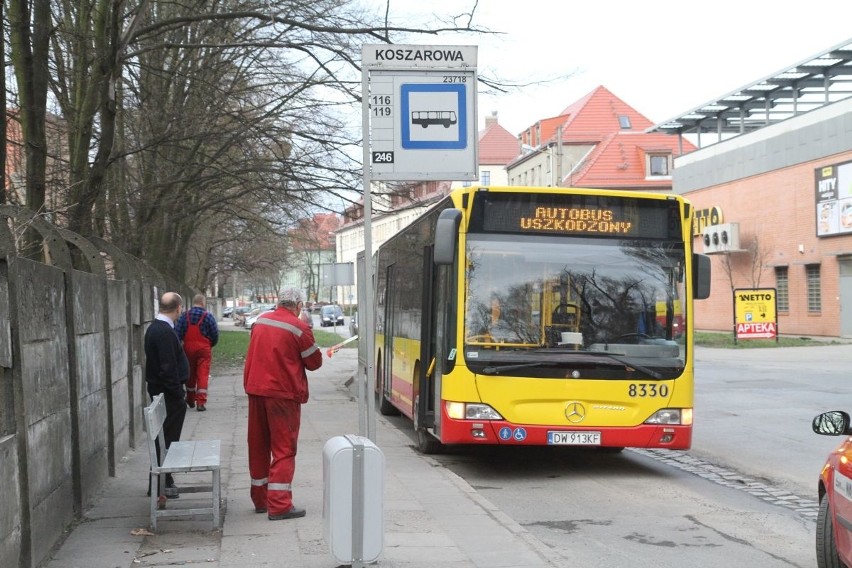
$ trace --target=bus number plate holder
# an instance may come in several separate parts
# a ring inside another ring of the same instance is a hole
[[[547,445],[569,445],[598,446],[601,444],[601,432],[597,431],[547,431]]]

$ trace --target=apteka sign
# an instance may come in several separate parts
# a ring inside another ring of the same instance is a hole
[[[778,328],[776,302],[776,288],[766,288],[760,289],[754,288],[752,289],[734,289],[734,317],[735,339],[778,339]]]

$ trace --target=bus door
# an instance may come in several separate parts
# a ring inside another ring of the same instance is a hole
[[[436,348],[434,335],[436,327],[436,313],[434,301],[436,286],[434,281],[435,269],[433,262],[433,255],[434,247],[431,245],[424,247],[423,262],[423,292],[421,300],[422,318],[421,317],[420,367],[416,395],[418,402],[415,409],[415,423],[417,428],[433,428],[435,424],[436,395],[435,380],[438,372],[434,363],[436,355]]]
[[[385,276],[385,284],[384,313],[382,329],[384,341],[382,348],[381,369],[378,375],[381,379],[381,386],[382,392],[387,400],[391,400],[393,371],[393,347],[395,328],[394,322],[395,304],[398,293],[394,278],[395,265],[391,264],[387,268]]]
[[[451,371],[454,364],[455,352],[452,346],[456,327],[454,295],[454,265],[436,265],[433,261],[433,246],[424,249],[424,282],[430,284],[424,287],[421,344],[421,369],[419,391],[420,400],[427,401],[417,409],[419,423],[424,428],[431,428],[439,440],[441,430],[440,413],[435,410],[440,408],[443,375]]]

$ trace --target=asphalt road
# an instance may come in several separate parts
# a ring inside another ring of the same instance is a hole
[[[694,448],[686,452],[627,450],[618,455],[582,448],[452,448],[434,459],[459,475],[484,496],[565,559],[566,565],[589,566],[688,567],[746,566],[750,568],[799,567],[815,566],[816,482],[826,455],[841,439],[818,436],[811,431],[811,418],[823,410],[838,409],[852,410],[852,345],[820,345],[813,347],[732,350],[697,348]],[[401,429],[411,431],[410,421],[395,417],[391,421]]]

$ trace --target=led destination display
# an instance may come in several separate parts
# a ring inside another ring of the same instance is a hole
[[[537,207],[531,217],[519,217],[519,226],[521,230],[568,232],[579,232],[629,234],[633,225],[632,221],[616,220],[616,214],[610,209]]]
[[[475,195],[470,230],[476,232],[524,233],[667,239],[680,237],[681,225],[677,201],[653,201],[634,199],[613,199],[607,196],[593,195],[528,194],[487,192],[482,192]]]

